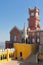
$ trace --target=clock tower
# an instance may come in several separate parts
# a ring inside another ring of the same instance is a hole
[[[28,36],[29,43],[38,43],[39,45],[40,41],[40,33],[39,35],[40,28],[40,24],[39,13],[39,9],[35,7],[34,9],[29,9],[31,8],[28,9],[29,13],[28,24],[27,32]]]
[[[34,9],[29,9],[31,8],[28,9],[29,13],[28,24],[28,30],[40,30],[40,24],[39,13],[39,9],[35,7]]]

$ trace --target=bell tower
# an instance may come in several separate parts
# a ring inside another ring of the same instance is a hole
[[[40,24],[39,13],[39,9],[35,7],[34,9],[29,9],[31,8],[28,9],[29,13],[28,24],[28,30],[40,30]]]

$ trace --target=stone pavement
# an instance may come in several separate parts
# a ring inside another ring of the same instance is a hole
[[[16,61],[12,60],[12,61],[0,63],[0,65],[43,65],[43,62],[39,62],[38,64],[26,62]]]

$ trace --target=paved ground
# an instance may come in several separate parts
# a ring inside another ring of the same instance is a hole
[[[0,63],[0,65],[43,65],[43,62],[39,62],[38,64],[33,63],[35,64],[31,63],[25,62],[13,61],[8,61],[10,62],[6,62]]]
[[[24,63],[20,63],[19,65],[43,65],[43,62],[39,62],[38,64],[26,62],[22,62]]]
[[[0,65],[19,65],[18,61],[12,61],[14,60],[8,62],[4,62],[0,63]]]

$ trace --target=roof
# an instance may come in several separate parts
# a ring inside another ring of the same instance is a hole
[[[22,30],[18,29],[18,26],[17,28],[16,26],[12,28],[10,32],[10,33],[15,29],[17,29],[20,33],[21,31]]]

